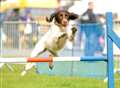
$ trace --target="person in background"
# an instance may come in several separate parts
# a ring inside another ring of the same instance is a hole
[[[36,21],[35,20],[32,15],[31,13],[31,9],[27,9],[25,10],[25,14],[26,15],[22,16],[22,21],[26,22],[25,23],[25,26],[23,30],[23,32],[20,39],[21,47],[22,48],[32,48],[33,44],[34,46],[33,41],[33,37],[37,37],[34,35],[37,29],[36,25],[37,24],[32,21]]]
[[[99,37],[99,41],[100,47],[99,48],[101,52],[103,52],[105,47],[105,43],[106,39],[105,41],[106,37],[106,34],[105,36],[106,32],[106,20],[104,15],[103,14],[99,14],[98,17],[98,22],[100,23],[99,27],[100,29],[100,33],[101,33]]]
[[[3,28],[3,23],[6,17],[6,9],[2,9],[0,8],[0,46],[3,46],[1,44],[4,44],[2,43],[7,41],[7,36],[4,31]],[[1,52],[2,54],[1,50],[3,50],[1,48],[3,47],[0,47],[0,55],[2,55]]]
[[[81,31],[80,36],[80,40],[82,40],[82,35],[85,34],[85,44],[83,50],[84,48],[84,52],[85,56],[92,56],[96,55],[96,54],[101,52],[101,47],[99,41],[99,37],[101,36],[101,32],[102,33],[98,23],[99,23],[96,15],[93,10],[94,10],[94,3],[92,2],[88,2],[88,9],[81,15],[80,22],[81,23],[80,30],[81,30],[80,33]]]
[[[5,20],[10,22],[9,23],[9,24],[6,25],[6,30],[7,28],[6,32],[9,38],[11,39],[12,43],[12,48],[18,48],[19,46],[19,20],[21,19],[20,14],[20,9],[19,8],[15,8],[10,11],[12,12],[9,12],[9,13]],[[12,28],[9,30],[7,29]]]
[[[89,2],[88,4],[88,8],[83,14],[81,17],[80,22],[83,23],[96,23],[97,21],[96,15],[95,15],[93,11],[94,7],[94,3],[93,2]]]
[[[5,21],[7,9],[1,9],[0,7],[0,56],[1,58],[3,54],[2,54],[3,52],[3,48],[2,47],[4,43],[8,43],[8,38],[5,32],[4,33],[4,28],[3,27],[4,23],[3,22]],[[14,71],[13,66],[12,68],[11,64],[7,64],[8,68],[12,71]],[[0,69],[1,71],[2,67],[7,63],[0,63]]]
[[[20,12],[19,14],[20,10],[19,8],[14,8],[11,12],[11,13],[7,18],[6,20],[9,21],[19,21],[20,19]]]
[[[0,11],[0,44],[1,46],[2,35],[3,31],[2,28],[2,24],[4,20],[5,16],[4,12],[1,8]],[[0,50],[1,50],[1,49],[0,48]]]

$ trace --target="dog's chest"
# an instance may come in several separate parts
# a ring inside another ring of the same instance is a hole
[[[67,38],[67,34],[65,29],[64,28],[62,32],[59,28],[54,28],[56,29],[52,29],[48,32],[50,32],[49,35],[48,39],[49,38],[48,42],[47,40],[46,43],[47,48],[53,51],[57,51],[63,48],[66,42]],[[65,30],[65,31],[64,32],[64,30]]]
[[[49,49],[53,51],[57,51],[63,48],[65,44],[67,39],[65,38],[67,37],[63,37],[61,38],[57,39],[59,38],[55,38],[51,40],[47,41],[46,45],[48,49]]]

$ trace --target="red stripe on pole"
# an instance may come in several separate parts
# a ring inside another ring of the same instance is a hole
[[[53,62],[52,56],[47,57],[49,58],[27,58],[27,62]]]

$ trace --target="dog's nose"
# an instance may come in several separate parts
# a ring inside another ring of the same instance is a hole
[[[66,25],[68,22],[68,20],[64,18],[63,21]]]

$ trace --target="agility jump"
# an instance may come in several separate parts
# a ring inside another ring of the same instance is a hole
[[[17,63],[32,62],[48,62],[63,61],[68,61],[66,62],[71,61],[106,61],[107,63],[108,83],[108,88],[114,88],[114,70],[113,55],[113,41],[120,49],[120,39],[112,30],[113,27],[112,14],[111,12],[107,13],[106,16],[107,24],[106,22],[107,28],[107,57],[99,56],[101,57],[92,56],[94,57],[54,57],[50,56],[46,58],[33,58],[35,59],[31,58],[10,58],[12,59],[8,58],[0,58],[0,63],[2,62],[6,63],[10,63],[15,62],[15,63],[19,62]],[[95,59],[96,58],[98,59]]]
[[[43,57],[39,58],[0,58],[0,63],[20,63],[33,62],[62,62],[65,61],[63,62],[67,61],[65,62],[79,61],[107,61],[106,57],[102,56],[95,56],[97,57],[93,56],[89,56],[77,57],[54,57],[50,56],[46,58],[41,58]]]

